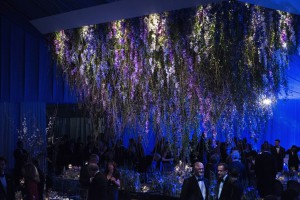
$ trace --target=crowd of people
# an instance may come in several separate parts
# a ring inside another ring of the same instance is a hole
[[[251,186],[256,188],[260,197],[276,196],[291,200],[300,196],[299,191],[289,190],[278,192],[276,178],[276,174],[283,171],[298,172],[299,168],[299,159],[298,154],[300,147],[294,145],[287,150],[280,145],[280,139],[275,140],[273,146],[266,141],[262,144],[259,152],[255,151],[246,139],[240,140],[236,139],[231,143],[212,141],[203,133],[199,140],[189,142],[189,156],[184,158],[185,162],[190,163],[193,167],[193,175],[184,181],[181,193],[181,199],[208,199],[211,181],[217,178],[218,182],[216,186],[216,200],[237,200],[241,198],[246,187]],[[68,165],[81,166],[80,177],[80,185],[88,191],[88,199],[118,199],[118,190],[122,182],[118,168],[124,168],[146,173],[152,171],[171,172],[179,158],[172,148],[170,143],[163,137],[156,140],[153,150],[150,155],[146,155],[141,137],[130,139],[128,147],[124,146],[123,141],[119,139],[115,143],[98,140],[92,136],[88,136],[86,146],[81,142],[80,137],[75,143],[67,136],[63,136],[60,142],[48,147],[47,168],[47,173],[49,177],[61,174]],[[37,161],[31,157],[23,147],[22,141],[18,141],[16,150],[14,151],[15,165],[12,176],[5,174],[6,162],[5,157],[0,157],[0,186],[4,188],[0,193],[0,199],[14,199],[15,190],[22,191],[24,199],[33,200],[43,199],[44,194],[45,176]],[[283,161],[288,154],[288,164]]]

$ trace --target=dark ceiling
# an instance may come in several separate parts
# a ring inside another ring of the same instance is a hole
[[[54,15],[72,11],[75,10],[86,8],[103,4],[109,3],[118,0],[0,0],[0,12],[13,12],[23,17],[28,21],[36,19]]]

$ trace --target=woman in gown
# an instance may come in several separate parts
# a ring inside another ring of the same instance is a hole
[[[108,181],[108,199],[111,200],[118,200],[118,189],[120,186],[120,175],[116,167],[116,163],[113,161],[109,161],[107,164],[105,171],[105,175]]]

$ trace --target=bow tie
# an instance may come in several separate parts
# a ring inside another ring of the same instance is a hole
[[[197,179],[198,183],[200,181],[204,181],[204,178],[202,177],[198,177]]]
[[[220,182],[218,183],[224,182],[224,179],[222,178],[218,180]]]

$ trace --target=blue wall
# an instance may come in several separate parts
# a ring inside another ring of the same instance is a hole
[[[34,122],[41,130],[45,132],[46,124],[46,103],[76,103],[75,95],[71,91],[61,75],[56,71],[56,67],[51,60],[51,55],[48,49],[46,41],[43,36],[36,31],[32,27],[21,20],[17,21],[13,18],[5,16],[0,14],[0,155],[3,155],[9,159],[9,167],[13,166],[13,155],[12,153],[15,148],[18,134],[17,129],[20,129],[24,117]]]

